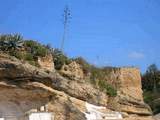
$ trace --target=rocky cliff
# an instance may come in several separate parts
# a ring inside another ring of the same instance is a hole
[[[78,76],[78,79],[74,79],[75,77],[71,79],[68,77],[64,77],[55,71],[46,72],[46,69],[40,68],[35,67],[31,65],[24,61],[21,61],[13,57],[4,54],[0,54],[0,115],[9,119],[9,117],[13,120],[27,120],[28,114],[34,111],[38,111],[44,106],[46,111],[51,112],[55,120],[85,120],[87,119],[86,115],[90,114],[87,109],[86,104],[91,104],[95,105],[102,106],[97,113],[101,113],[101,119],[105,119],[108,113],[113,112],[118,112],[122,115],[124,120],[152,120],[150,108],[143,102],[142,92],[141,88],[140,73],[138,69],[134,68],[116,68],[109,73],[106,77],[110,77],[112,82],[116,87],[118,91],[118,95],[115,97],[110,97],[105,93],[96,88],[91,84],[87,82],[82,78]],[[72,68],[77,68],[76,66]]]
[[[110,75],[112,79],[113,83],[117,87],[118,91],[118,93],[117,97],[113,98],[110,99],[108,103],[109,107],[111,104],[111,108],[122,112],[129,115],[129,116],[135,116],[135,114],[139,116],[134,117],[137,118],[143,116],[149,116],[151,115],[151,111],[148,105],[144,103],[143,98],[141,86],[141,81],[140,72],[138,68],[119,68],[115,70],[115,68],[111,73],[110,71]],[[130,117],[128,118],[131,119]]]

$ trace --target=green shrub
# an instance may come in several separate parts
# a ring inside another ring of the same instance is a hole
[[[21,35],[17,34],[5,34],[3,35],[4,34],[0,35],[0,41],[22,41],[23,39],[23,37]]]
[[[84,73],[86,74],[90,73],[90,80],[89,80],[91,84],[92,84],[96,87],[97,87],[102,91],[103,91],[108,95],[112,97],[115,97],[117,95],[117,91],[111,84],[107,83],[106,79],[106,75],[112,73],[110,72],[116,68],[110,67],[100,68],[96,67],[93,65],[91,65],[82,58],[80,57],[77,58],[73,60],[75,61],[81,65]]]
[[[19,59],[25,60],[32,64],[32,65],[36,65],[37,67],[37,61],[36,61],[38,56],[42,57],[46,56],[49,52],[49,51],[45,46],[40,44],[40,43],[37,42],[32,40],[28,40],[24,41],[22,37],[18,34],[7,34],[5,35],[0,35],[0,50],[12,56],[14,56]]]
[[[29,64],[35,66],[37,66],[38,67],[36,62],[34,61],[28,61]]]
[[[84,74],[86,74],[86,75],[90,72],[91,68],[91,66],[86,60],[81,57],[79,57],[75,59],[72,60],[76,61],[76,63],[80,64],[82,67]]]
[[[32,40],[29,40],[25,41],[25,47],[29,53],[31,53],[34,57],[39,56],[43,57],[47,55],[49,51],[48,50],[48,49],[37,42]]]
[[[91,79],[95,80],[93,79],[101,80],[99,79],[104,79],[104,76],[103,71],[100,70],[102,69],[92,66],[90,70],[91,74]]]
[[[155,107],[151,109],[153,109],[153,113],[156,114],[160,113],[160,104],[158,104],[154,106]]]
[[[35,55],[38,56],[45,57],[47,55],[48,51],[45,47],[39,45],[39,46],[36,47],[35,51]]]
[[[34,57],[31,53],[27,53],[24,55],[24,59],[27,61],[34,61]]]
[[[148,104],[151,108],[153,112],[153,114],[156,114],[160,112],[160,104],[159,100],[160,94],[158,93],[159,94],[155,94],[151,91],[144,90],[143,92],[144,102]]]
[[[8,53],[12,56],[16,56],[15,57],[21,60],[24,59],[24,53],[23,55],[21,51],[12,51]]]
[[[101,80],[99,80],[98,83],[99,89],[102,91],[106,92],[106,94],[112,97],[115,97],[117,95],[117,91],[113,86],[109,84],[105,81]]]
[[[14,35],[10,34],[5,34],[7,35],[1,35],[0,38],[0,49],[5,52],[12,52],[10,51],[14,52],[14,51],[19,49],[23,47],[23,38],[18,34],[12,34]]]
[[[37,42],[32,40],[26,40],[25,43],[25,47],[27,47],[31,48],[35,46],[37,46]]]
[[[149,91],[145,91],[143,92],[144,100],[147,104],[148,103],[152,102],[154,99],[153,93]]]
[[[60,70],[64,64],[68,64],[67,65],[71,63],[71,60],[66,56],[62,53],[63,52],[57,49],[55,49],[52,55],[53,55],[55,68],[56,70]]]

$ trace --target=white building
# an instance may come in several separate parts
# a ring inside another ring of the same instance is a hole
[[[30,113],[29,116],[29,120],[54,120],[54,119],[51,113],[45,112],[37,112],[33,113]]]

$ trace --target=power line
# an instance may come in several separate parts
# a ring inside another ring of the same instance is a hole
[[[61,45],[61,51],[63,51],[64,47],[65,37],[66,39],[67,28],[70,21],[69,20],[71,19],[71,15],[69,7],[66,5],[65,9],[64,7],[63,20],[64,29],[63,33]]]

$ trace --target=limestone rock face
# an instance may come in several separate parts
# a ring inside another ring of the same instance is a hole
[[[74,105],[75,101],[80,101],[80,99],[85,100],[80,103],[85,103],[85,101],[89,101],[95,103],[99,103],[96,97],[98,92],[89,84],[84,87],[85,83],[78,83],[78,81],[74,82],[70,82],[71,80],[63,78],[58,74],[54,72],[47,73],[44,69],[37,68],[27,63],[21,61],[13,57],[6,55],[0,54],[0,81],[3,83],[0,83],[0,112],[4,117],[11,116],[13,120],[26,120],[28,113],[39,110],[42,106],[46,106],[48,112],[52,112],[54,116],[55,120],[86,120],[85,116],[83,112],[78,109],[82,107],[86,108],[84,104],[78,106]],[[104,103],[102,104],[107,104],[107,99],[103,99]],[[107,97],[105,94],[101,93],[103,98],[103,96]],[[74,98],[74,101],[71,101],[71,98]]]
[[[42,108],[42,106],[45,106],[47,112],[51,112],[53,116],[54,120],[85,120],[85,116],[73,103],[70,99],[72,98],[66,94],[62,92],[57,91],[38,82],[32,82],[28,84],[23,84],[23,86],[19,86],[10,84],[4,82],[0,82],[0,112],[1,116],[7,118],[5,119],[20,120],[28,120],[28,117],[30,113],[35,112],[40,112],[40,108]],[[81,106],[85,107],[82,103]],[[76,99],[74,102],[76,103],[75,101],[79,101]]]
[[[51,71],[54,71],[54,65],[53,58],[51,54],[46,55],[48,56],[42,57],[38,57],[38,64],[39,64],[41,68]]]
[[[52,101],[48,102],[46,106],[47,106],[47,110],[53,113],[54,113],[54,119],[57,120],[86,120],[84,113],[83,115],[83,111],[84,111],[86,110],[84,109],[82,112],[81,109],[79,108],[84,107],[85,109],[85,105],[82,103],[86,103],[83,101],[79,104],[79,106],[74,105],[79,101],[79,100],[75,98],[75,101],[72,101],[72,97],[65,95],[67,94],[62,94],[60,95],[55,96],[57,97],[52,98]]]
[[[110,75],[111,76],[113,76],[112,79],[114,81],[115,85],[117,88],[118,92],[118,96],[115,98],[113,99],[112,97],[108,104],[110,104],[112,105],[111,108],[124,112],[125,112],[131,115],[134,114],[136,114],[142,116],[150,116],[152,113],[148,105],[145,104],[143,100],[143,94],[142,90],[140,73],[139,69],[135,68],[118,68],[118,69],[111,72]]]
[[[64,75],[72,79],[83,79],[84,77],[83,71],[80,65],[74,61],[72,62],[68,65],[63,65],[63,66],[60,72]]]
[[[23,84],[23,86],[19,87],[15,85],[3,82],[0,82],[0,112],[1,116],[7,119],[18,120],[28,120],[27,112],[32,109],[36,109],[39,108],[44,105],[49,101],[49,97],[52,96],[54,96],[45,85],[37,83]]]
[[[86,82],[83,79],[82,81],[76,80],[72,80],[64,78],[57,74],[55,80],[53,80],[53,88],[58,89],[56,90],[66,91],[64,92],[71,96],[76,98],[79,99],[90,102],[91,103],[105,105],[107,105],[108,100],[108,96],[103,92],[99,92],[101,91],[95,88],[90,84]]]
[[[143,117],[145,116],[139,117],[141,116],[132,115],[134,116],[131,116],[127,118],[123,119],[126,120],[156,120],[154,118],[150,116],[148,117]]]
[[[0,54],[0,114],[1,116],[7,118],[5,119],[20,120],[28,120],[28,117],[29,113],[39,111],[42,106],[46,106],[46,111],[54,113],[52,114],[54,118],[54,120],[85,120],[85,117],[83,113],[78,110],[79,109],[73,106],[71,101],[69,99],[71,98],[66,93],[56,90],[52,88],[52,81],[56,78],[54,77],[55,73],[53,72],[50,74],[45,72],[44,69],[40,69],[30,65],[31,64],[23,63],[15,58],[5,55]]]
[[[124,120],[152,120],[150,111],[148,106],[143,102],[141,86],[140,79],[140,74],[138,70],[134,68],[118,68],[111,72],[109,76],[112,76],[112,80],[116,87],[118,91],[118,96],[114,98],[107,96],[106,93],[100,91],[92,85],[86,81],[81,79],[84,77],[80,77],[74,76],[78,78],[71,79],[68,77],[66,78],[57,73],[52,71],[49,73],[45,72],[46,70],[32,66],[33,65],[28,64],[8,55],[0,54],[0,115],[6,116],[9,115],[15,117],[11,120],[26,120],[29,112],[39,110],[42,106],[46,106],[46,111],[53,113],[55,120],[86,120],[85,114],[83,113],[87,112],[85,104],[87,102],[92,104],[107,107],[102,111],[105,113],[108,111],[117,111],[123,113]]]
[[[119,75],[120,84],[119,85],[119,91],[121,91],[121,93],[126,95],[132,98],[137,100],[138,101],[143,101],[142,90],[141,82],[141,78],[139,69],[135,68],[122,68],[118,71],[120,72]]]

